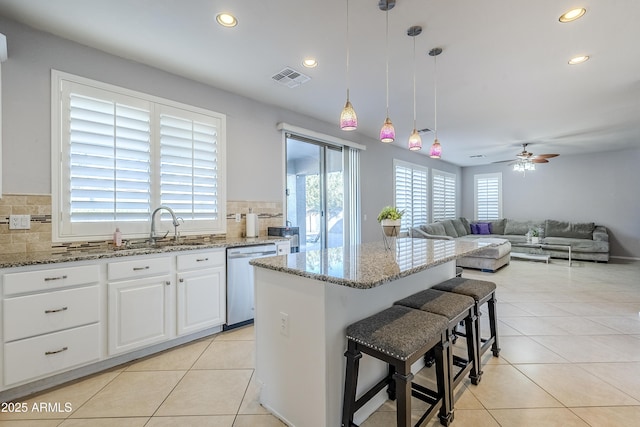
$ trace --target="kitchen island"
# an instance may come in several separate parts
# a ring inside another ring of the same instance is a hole
[[[251,262],[255,269],[256,378],[261,388],[260,401],[263,406],[289,425],[298,427],[317,426],[341,426],[341,416],[346,343],[345,332],[346,326],[391,306],[393,302],[455,276],[455,259],[481,251],[488,244],[445,240],[398,238],[390,251],[380,242],[258,259]],[[377,382],[386,371],[386,365],[365,355],[360,363],[359,390],[363,390]],[[382,391],[358,411],[354,421],[359,424],[386,400],[386,393]]]

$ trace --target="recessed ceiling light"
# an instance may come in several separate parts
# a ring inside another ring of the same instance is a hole
[[[590,57],[586,55],[580,55],[582,56],[577,56],[570,59],[568,62],[569,65],[575,65],[583,63],[587,61]]]
[[[234,27],[236,26],[238,22],[235,16],[232,15],[228,13],[221,13],[216,16],[216,18],[217,22],[221,25],[225,27]]]
[[[318,64],[317,60],[313,58],[305,58],[302,63],[304,67],[311,68],[313,68],[317,66]]]
[[[559,21],[563,23],[566,23],[571,22],[578,19],[583,16],[586,12],[586,8],[577,8],[568,11],[559,17]]]

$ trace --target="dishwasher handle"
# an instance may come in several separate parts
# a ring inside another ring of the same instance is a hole
[[[273,250],[275,251],[254,252],[248,253],[229,253],[228,256],[229,260],[230,259],[253,258],[274,255],[274,256],[277,255],[277,251]]]

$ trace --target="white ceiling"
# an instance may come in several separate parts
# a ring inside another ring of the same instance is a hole
[[[636,0],[482,0],[397,0],[395,8],[389,12],[390,116],[398,132],[395,144],[405,147],[413,125],[413,39],[405,34],[409,26],[422,25],[423,33],[416,38],[417,129],[434,127],[434,60],[426,54],[434,46],[444,50],[437,63],[438,101],[438,135],[443,147],[443,160],[466,167],[514,158],[524,141],[532,144],[527,149],[535,154],[552,153],[568,154],[640,147],[640,1]],[[254,99],[303,113],[336,125],[346,97],[346,0],[0,0],[0,14],[35,28]],[[385,13],[378,8],[378,0],[351,0],[349,4],[350,62],[350,97],[359,117],[359,132],[376,139],[385,117]],[[288,66],[311,76],[311,81],[292,89],[279,85],[270,77]],[[583,19],[565,25],[557,21],[562,13],[578,5],[588,9]],[[215,24],[216,13],[230,11],[240,20],[236,28],[227,29]],[[591,55],[591,59],[582,65],[568,66],[568,58],[581,54]],[[305,56],[315,56],[320,64],[311,70],[300,65]],[[427,154],[434,134],[423,134],[423,154]],[[485,158],[470,158],[481,153]]]

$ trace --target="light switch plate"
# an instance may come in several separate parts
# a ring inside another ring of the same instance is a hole
[[[9,229],[15,229],[13,230],[22,229],[30,229],[30,215],[10,215],[9,220]]]

